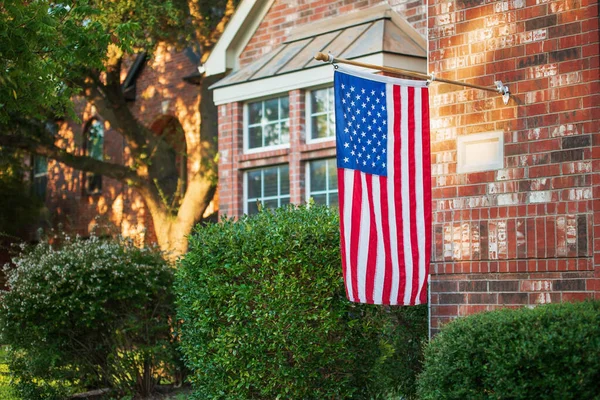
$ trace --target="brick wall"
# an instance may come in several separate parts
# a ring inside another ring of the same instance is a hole
[[[240,56],[240,63],[242,67],[257,59],[271,50],[286,39],[292,29],[313,22],[342,15],[353,11],[368,8],[386,1],[379,0],[309,0],[301,2],[294,0],[276,0],[259,26],[257,30]],[[423,1],[393,0],[387,0],[388,4],[409,22],[424,36],[426,35],[426,9]]]
[[[156,241],[151,217],[140,195],[128,186],[115,180],[103,177],[102,193],[94,195],[86,194],[83,185],[86,177],[83,173],[56,162],[49,162],[48,187],[47,204],[52,225],[56,227],[59,223],[67,230],[87,237],[96,224],[110,226],[110,233],[120,234],[133,237],[139,241],[148,243]],[[200,151],[200,124],[199,103],[200,99],[198,87],[185,82],[181,79],[195,70],[196,66],[188,57],[170,47],[163,46],[158,49],[145,67],[136,81],[137,97],[135,101],[129,104],[134,115],[145,125],[150,128],[156,121],[167,116],[177,119],[185,131],[188,154]],[[64,123],[60,131],[61,140],[71,151],[82,152],[82,136],[86,122],[96,115],[91,105],[80,99],[77,103],[76,107],[81,123],[69,122]],[[117,163],[130,163],[129,151],[120,135],[105,121],[104,149],[107,160]],[[188,164],[188,170],[194,167]]]
[[[598,133],[599,102],[598,3],[590,0],[520,0],[498,1],[465,0],[445,1],[431,0],[428,5],[429,49],[429,69],[441,77],[492,86],[495,80],[502,80],[510,89],[512,97],[508,105],[504,105],[499,95],[443,84],[432,84],[430,93],[432,140],[434,215],[434,242],[431,286],[432,330],[454,317],[504,306],[512,307],[593,297],[600,298],[600,175],[600,139]],[[457,136],[496,130],[504,132],[504,168],[500,170],[466,174],[456,174]]]

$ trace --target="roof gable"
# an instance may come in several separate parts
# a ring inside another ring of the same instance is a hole
[[[211,53],[203,66],[207,76],[216,75],[238,68],[239,56],[275,0],[242,0],[236,10],[221,36],[217,42]]]
[[[426,40],[420,35],[403,19],[386,4],[378,6],[300,27],[291,33],[287,40],[267,54],[216,83],[212,88],[219,88],[277,76],[323,65],[312,58],[316,52],[329,52],[340,58],[352,59],[382,53],[427,59]]]

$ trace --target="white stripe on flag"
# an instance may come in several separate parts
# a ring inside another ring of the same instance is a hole
[[[401,108],[401,130],[400,134],[401,140],[401,164],[402,188],[401,192],[402,204],[402,225],[404,242],[401,244],[404,248],[404,253],[406,284],[404,294],[404,304],[410,304],[412,289],[413,268],[411,236],[410,205],[409,168],[409,151],[408,112],[408,104],[410,100],[408,96],[408,87],[400,86]]]
[[[416,214],[418,249],[418,272],[419,276],[418,283],[419,285],[416,297],[416,304],[420,304],[420,296],[424,286],[426,265],[425,243],[426,238],[424,212],[423,164],[422,127],[421,90],[416,87],[415,92],[414,105],[415,133],[414,144],[415,142],[415,177],[415,186],[417,203]]]
[[[344,226],[344,238],[346,277],[346,282],[347,293],[350,301],[357,301],[354,297],[353,293],[352,265],[351,258],[350,245],[352,226],[351,226],[353,202],[352,201],[352,196],[354,189],[354,171],[350,169],[344,169],[344,208],[343,212]]]
[[[381,304],[384,284],[385,272],[385,262],[386,260],[384,244],[384,236],[382,222],[381,207],[375,205],[374,210],[377,235],[377,249],[374,279],[374,287],[373,300],[375,304]],[[373,176],[372,182],[373,204],[381,204],[380,179],[378,176]],[[370,255],[372,258],[374,255]]]
[[[387,169],[388,173],[387,180],[387,191],[388,219],[390,231],[390,245],[392,266],[391,287],[390,298],[389,300],[392,305],[398,304],[399,283],[400,281],[398,251],[398,242],[396,221],[395,200],[395,187],[394,183],[395,175],[395,164],[394,143],[395,139],[394,128],[395,123],[393,86],[388,84],[386,87],[386,107],[388,111],[388,116],[387,135],[388,145],[386,150],[387,156]]]
[[[361,211],[359,230],[358,255],[358,268],[357,272],[358,284],[358,295],[361,303],[367,301],[366,291],[367,269],[367,263],[370,256],[369,251],[370,215],[369,197],[366,180],[366,175],[364,172],[360,172],[360,181],[362,196],[362,203],[360,207],[360,213]]]

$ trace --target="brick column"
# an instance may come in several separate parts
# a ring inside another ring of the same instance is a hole
[[[289,159],[290,181],[290,202],[294,204],[301,204],[304,200],[304,173],[303,164],[301,161],[300,147],[305,143],[305,95],[303,90],[294,90],[289,92],[290,112],[290,148]]]
[[[243,151],[243,108],[242,103],[231,103],[218,106],[218,121],[219,177],[218,187],[219,191],[219,216],[238,217],[242,215],[243,211],[243,177],[241,172],[238,168],[239,158]]]

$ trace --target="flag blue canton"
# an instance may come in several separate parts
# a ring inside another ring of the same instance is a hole
[[[337,158],[337,168],[355,169],[367,173],[376,175],[387,176],[387,138],[388,130],[387,121],[386,84],[346,74],[335,70],[334,79]]]

